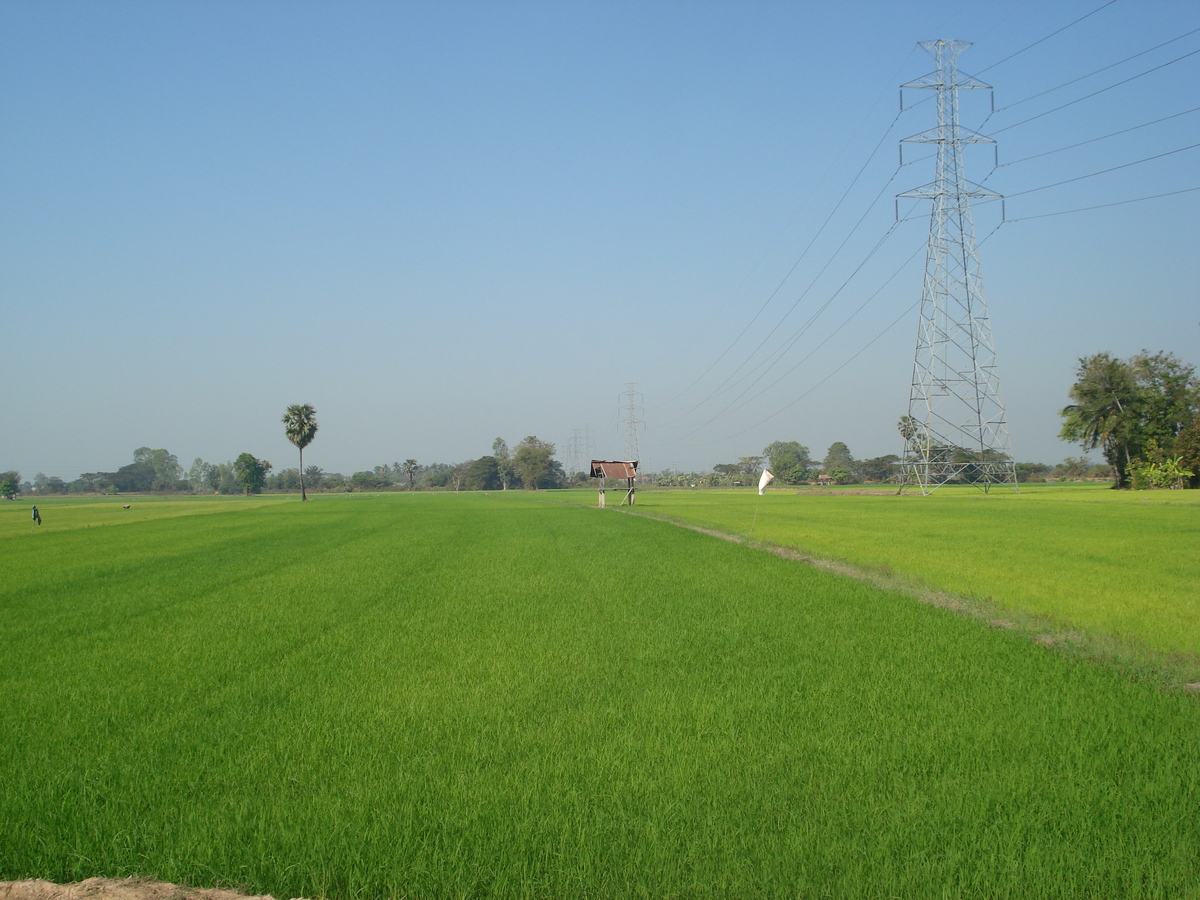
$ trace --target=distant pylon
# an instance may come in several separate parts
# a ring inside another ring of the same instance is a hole
[[[638,428],[643,424],[640,418],[642,395],[636,391],[637,383],[627,383],[624,395],[626,401],[625,406],[626,417],[625,460],[630,461],[639,460]]]
[[[580,470],[581,431],[579,428],[575,428],[571,437],[568,441],[567,450],[567,475],[572,476]]]
[[[591,425],[587,424],[584,428],[583,435],[582,454],[582,458],[589,461],[593,459],[595,454],[595,442]]]
[[[902,102],[904,88],[935,90],[938,127],[902,140],[908,142],[936,145],[936,174],[934,182],[897,196],[932,200],[923,292],[908,412],[899,425],[904,441],[901,484],[917,484],[925,494],[949,482],[970,482],[987,490],[992,483],[1017,484],[1011,452],[969,200],[1002,197],[965,179],[962,156],[964,144],[994,142],[958,124],[958,90],[992,88],[957,70],[956,59],[971,44],[967,41],[920,41],[938,63],[934,73],[900,87]]]

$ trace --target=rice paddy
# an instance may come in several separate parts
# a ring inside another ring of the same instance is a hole
[[[1065,628],[1117,638],[1165,654],[1200,655],[1200,491],[1116,492],[1104,485],[1030,486],[1017,494],[1001,488],[985,494],[972,487],[943,488],[929,497],[893,492],[774,490],[760,498],[755,491],[719,492],[641,492],[637,510],[797,550],[818,558],[842,561],[897,579],[900,583],[942,591],[982,601],[999,609],[1033,614]]]
[[[0,879],[140,876],[289,897],[1027,897],[1200,897],[1200,705],[1195,696],[1093,661],[1062,655],[1012,633],[890,591],[652,519],[586,508],[578,495],[491,493],[192,500],[158,503],[66,500],[43,505],[44,526],[31,535],[27,506],[0,506],[5,575],[0,591]],[[645,495],[638,507],[679,516],[675,495]]]

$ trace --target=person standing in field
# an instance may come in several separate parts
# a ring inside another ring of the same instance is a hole
[[[41,522],[41,517],[38,509],[35,504],[32,508],[32,519],[36,524],[40,526]]]

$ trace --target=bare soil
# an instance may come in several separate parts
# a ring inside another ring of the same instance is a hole
[[[0,882],[0,900],[275,900],[269,895],[250,896],[223,889],[201,889],[135,878],[115,879],[97,877],[70,884],[56,884],[42,879]]]

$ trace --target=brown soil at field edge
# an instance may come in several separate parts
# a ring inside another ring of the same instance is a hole
[[[40,879],[0,882],[0,900],[275,900],[269,895],[247,895],[224,889],[201,889],[136,878],[113,879],[96,877],[72,884],[58,884]]]

